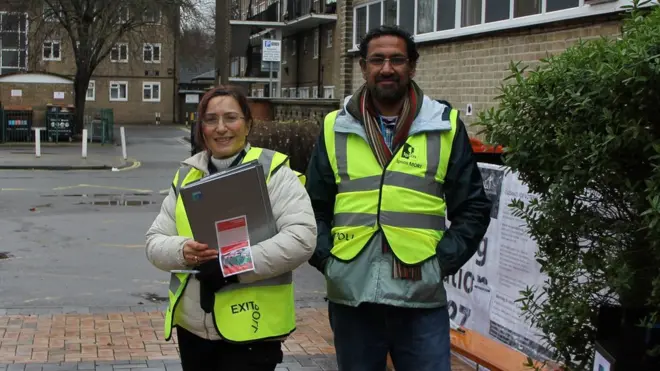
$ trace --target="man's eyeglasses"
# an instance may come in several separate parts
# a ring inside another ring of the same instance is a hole
[[[211,127],[215,126],[221,121],[226,125],[230,125],[244,118],[244,117],[238,115],[234,113],[228,113],[221,116],[213,115],[206,116],[202,118],[202,123],[204,126]]]
[[[374,66],[383,66],[388,60],[392,66],[401,66],[408,62],[408,58],[404,56],[396,56],[394,57],[387,58],[381,57],[370,57],[365,60],[371,65]]]

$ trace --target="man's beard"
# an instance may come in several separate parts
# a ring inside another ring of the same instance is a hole
[[[373,99],[383,104],[394,104],[400,102],[405,96],[407,94],[408,88],[407,84],[401,84],[400,80],[395,77],[393,78],[384,78],[376,79],[376,83],[372,86],[368,86],[369,91]],[[398,86],[391,88],[382,88],[377,84],[382,81],[391,81],[395,82]]]

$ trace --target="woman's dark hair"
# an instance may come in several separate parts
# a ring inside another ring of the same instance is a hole
[[[359,47],[359,51],[360,57],[365,61],[367,57],[368,48],[370,41],[376,38],[384,36],[391,36],[398,37],[404,40],[406,44],[408,57],[410,62],[413,66],[417,63],[419,56],[415,42],[411,34],[398,26],[388,26],[384,25],[377,28],[371,29],[364,37],[361,41]]]
[[[252,116],[247,96],[243,89],[237,86],[229,85],[222,85],[211,89],[204,94],[201,99],[198,108],[197,122],[195,127],[194,138],[197,148],[204,151],[208,149],[204,140],[202,120],[205,115],[210,101],[214,98],[220,96],[229,96],[235,99],[238,103],[240,107],[246,123],[250,129],[252,122]]]

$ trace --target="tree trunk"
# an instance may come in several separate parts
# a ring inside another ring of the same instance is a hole
[[[91,73],[82,68],[78,67],[74,83],[75,99],[75,107],[74,122],[75,134],[81,134],[84,124],[86,98],[86,94],[91,76]]]

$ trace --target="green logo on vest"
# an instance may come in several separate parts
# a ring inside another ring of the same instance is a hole
[[[401,157],[405,159],[416,159],[415,150],[415,148],[409,144],[408,143],[404,143],[402,150],[402,152]]]
[[[404,143],[401,152],[401,158],[397,159],[397,163],[417,168],[421,168],[423,166],[417,162],[417,158],[414,147],[408,143]]]
[[[253,301],[241,303],[231,305],[231,310],[233,315],[235,315],[243,312],[252,311],[251,316],[251,327],[254,333],[257,333],[259,329],[259,321],[261,317],[259,310],[259,306]]]

